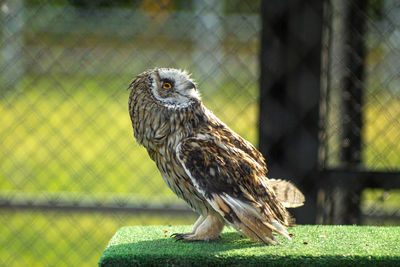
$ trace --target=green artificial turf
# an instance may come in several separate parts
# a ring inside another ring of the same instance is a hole
[[[183,243],[170,238],[171,233],[189,232],[192,226],[134,226],[121,228],[110,241],[99,261],[99,266],[171,265],[186,266],[227,265],[259,265],[288,266],[400,266],[400,227],[356,226],[297,226],[288,230],[293,235],[291,240],[278,237],[282,244],[266,246],[254,243],[247,238],[240,236],[238,232],[230,228],[226,228],[221,235],[221,239],[212,243],[202,242]]]

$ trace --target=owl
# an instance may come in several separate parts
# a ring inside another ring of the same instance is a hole
[[[267,168],[262,154],[251,144],[233,131],[204,106],[195,83],[187,72],[170,68],[157,68],[140,73],[130,85],[129,110],[135,138],[139,144],[145,147],[150,157],[155,163],[168,187],[180,198],[184,200],[192,209],[200,215],[195,223],[191,232],[172,234],[176,240],[189,241],[211,241],[219,238],[220,233],[225,225],[230,225],[254,241],[264,244],[278,244],[273,232],[290,238],[286,228],[294,222],[286,208],[302,206],[305,199],[303,195],[294,185],[287,181],[267,178]]]

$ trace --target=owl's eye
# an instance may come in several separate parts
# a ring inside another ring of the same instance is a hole
[[[167,89],[167,90],[172,88],[172,84],[169,82],[163,82],[162,87],[163,89]]]

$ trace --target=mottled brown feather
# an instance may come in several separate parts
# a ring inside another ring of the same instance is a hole
[[[305,198],[301,191],[290,182],[285,180],[277,179],[270,179],[269,178],[268,183],[273,189],[277,197],[278,201],[282,203],[284,207],[289,208],[295,208],[304,205],[305,199]]]
[[[200,140],[195,137],[183,140],[179,147],[178,154],[179,158],[190,173],[190,175],[195,184],[197,189],[205,195],[206,199],[212,201],[212,194],[227,194],[254,207],[262,214],[267,217],[272,218],[284,225],[289,225],[291,220],[289,214],[283,206],[277,200],[273,190],[268,184],[261,182],[261,177],[266,177],[266,169],[264,164],[260,165],[247,153],[236,147],[232,146],[233,143],[220,143],[219,141],[213,140],[215,135],[218,135],[218,129],[205,136],[206,140]]]

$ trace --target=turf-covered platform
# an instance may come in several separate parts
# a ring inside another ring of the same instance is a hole
[[[242,237],[234,230],[226,227],[221,235],[221,239],[212,243],[200,242],[187,243],[176,241],[169,236],[174,233],[190,232],[192,226],[134,226],[121,228],[110,241],[99,261],[99,266],[175,265],[180,266],[248,265],[253,266],[259,265],[282,266],[400,266],[400,227],[354,226],[299,226],[288,229],[292,236],[292,240],[278,238],[283,245],[265,246],[253,243],[248,238]]]

